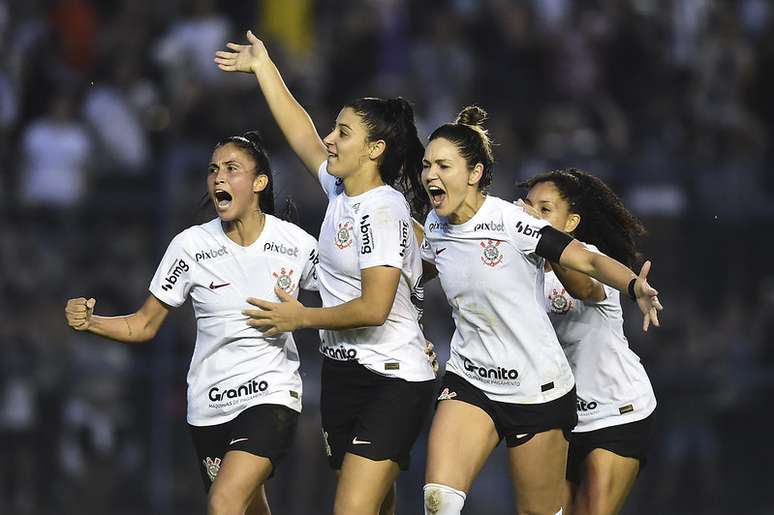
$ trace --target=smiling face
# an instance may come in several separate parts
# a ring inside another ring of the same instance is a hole
[[[454,144],[445,138],[435,138],[427,145],[423,160],[422,183],[430,198],[432,206],[438,215],[444,217],[452,216],[460,212],[461,208],[478,193],[478,184],[483,171],[483,166],[479,163],[471,168]]]
[[[535,184],[529,191],[526,200],[526,202],[537,210],[541,218],[549,222],[555,228],[566,233],[571,234],[577,227],[580,222],[580,215],[570,212],[570,206],[567,200],[562,197],[558,189],[552,181],[545,181]]]
[[[268,183],[268,177],[263,174],[257,174],[255,162],[247,152],[230,142],[215,149],[208,170],[207,186],[209,195],[219,217],[226,222],[244,218],[252,212],[258,209],[258,193],[264,189]]]
[[[368,132],[360,116],[351,108],[345,106],[338,115],[334,128],[323,140],[328,152],[328,171],[331,175],[344,178],[359,170],[364,164],[370,161],[369,150],[371,146],[368,142]]]

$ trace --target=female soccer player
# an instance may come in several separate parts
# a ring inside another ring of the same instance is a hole
[[[323,359],[321,406],[324,439],[331,467],[340,471],[334,507],[334,514],[377,514],[394,512],[389,493],[400,470],[409,467],[409,452],[420,431],[433,395],[434,373],[425,353],[425,342],[418,321],[423,293],[420,284],[422,267],[408,203],[391,185],[400,182],[405,190],[422,193],[413,198],[417,210],[428,204],[419,179],[423,149],[416,132],[412,109],[404,99],[361,98],[343,107],[331,132],[322,141],[308,115],[289,92],[261,41],[248,31],[248,45],[228,44],[229,51],[217,52],[215,61],[223,71],[253,73],[281,130],[310,173],[318,179],[329,200],[319,237],[320,259],[318,269],[322,308],[307,308],[283,295],[282,305],[254,300],[250,301],[261,309],[249,311],[252,325],[263,328],[269,335],[302,327],[320,328]]]
[[[623,317],[618,291],[596,280],[552,262],[546,264],[545,297],[548,312],[576,380],[578,424],[570,435],[565,508],[574,515],[614,515],[620,511],[646,457],[656,399],[646,372],[637,355],[630,349],[623,331]],[[551,172],[534,177],[521,185],[530,188],[526,202],[553,227],[574,236],[593,252],[600,252],[632,266],[638,257],[636,238],[644,234],[644,228],[603,181],[578,169]]]
[[[434,207],[426,220],[422,257],[435,267],[453,313],[456,329],[451,343],[450,356],[430,434],[425,493],[425,513],[436,515],[459,514],[472,483],[491,452],[504,437],[507,443],[518,514],[556,514],[562,512],[562,494],[568,445],[565,435],[576,423],[574,379],[543,305],[543,264],[546,259],[583,272],[622,291],[633,291],[647,321],[658,325],[656,291],[646,282],[647,268],[638,276],[625,266],[601,254],[590,252],[569,236],[553,228],[545,221],[534,219],[521,208],[485,193],[492,179],[493,159],[489,137],[481,125],[487,114],[478,107],[466,107],[454,122],[437,128],[430,137],[423,161],[422,180]]]
[[[208,496],[208,514],[270,514],[263,487],[289,449],[301,407],[302,382],[298,371],[300,359],[291,333],[268,335],[246,325],[243,313],[248,296],[275,298],[275,290],[295,298],[299,288],[316,289],[316,240],[297,226],[274,217],[273,179],[269,161],[256,132],[222,139],[214,149],[207,176],[208,195],[219,217],[209,222],[186,229],[172,240],[151,282],[150,293],[143,306],[133,314],[111,317],[93,315],[96,299],[69,299],[65,312],[70,327],[127,343],[146,342],[155,336],[171,308],[181,306],[190,295],[197,321],[197,338],[188,375],[188,419]]]

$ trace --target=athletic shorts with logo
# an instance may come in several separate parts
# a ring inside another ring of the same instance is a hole
[[[225,423],[211,426],[194,426],[189,424],[198,458],[198,463],[205,488],[208,492],[222,464],[226,452],[233,450],[243,451],[258,456],[268,458],[272,464],[272,476],[290,448],[296,429],[299,413],[285,406],[270,404],[259,404],[242,411],[237,417]]]
[[[429,412],[435,389],[435,380],[415,382],[379,375],[355,361],[339,361],[324,357],[322,369],[321,409],[324,444],[331,468],[340,469],[346,452],[376,461],[389,459],[397,463],[401,470],[407,470],[410,463],[410,451],[421,430]]]
[[[443,379],[441,389],[437,402],[448,400],[458,400],[479,407],[488,414],[493,421],[500,440],[504,438],[508,447],[516,447],[527,442],[536,434],[553,429],[562,429],[568,439],[570,431],[577,424],[576,393],[574,386],[569,392],[555,400],[538,404],[521,404],[497,402],[490,399],[479,389],[453,372],[445,372]]]
[[[580,483],[581,470],[583,462],[590,452],[595,449],[604,449],[623,457],[630,457],[640,460],[640,471],[645,467],[650,447],[654,421],[654,415],[652,412],[647,418],[637,421],[608,427],[586,432],[574,432],[570,434],[566,479],[576,484]]]

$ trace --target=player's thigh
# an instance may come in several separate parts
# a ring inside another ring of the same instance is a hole
[[[357,515],[368,514],[377,515],[387,495],[390,491],[400,471],[397,462],[389,459],[376,461],[347,452],[344,457],[338,480],[334,506],[334,515]]]
[[[524,444],[509,449],[509,460],[516,502],[519,514],[555,514],[563,505],[568,444],[562,429],[552,429],[536,434]]]
[[[636,458],[621,456],[609,450],[598,448],[591,451],[584,460],[581,469],[581,481],[578,489],[575,515],[613,515],[619,513],[637,477],[641,462]]]
[[[217,475],[210,489],[208,501],[211,511],[219,511],[226,508],[245,511],[259,492],[263,484],[272,472],[272,463],[269,458],[254,455],[244,451],[227,451]]]
[[[426,483],[439,483],[464,492],[469,492],[472,483],[500,439],[493,420],[482,408],[466,402],[454,400],[442,400],[438,405],[433,419],[429,438],[426,477]]]

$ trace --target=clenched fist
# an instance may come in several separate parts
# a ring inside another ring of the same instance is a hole
[[[66,319],[69,326],[74,329],[80,331],[88,330],[90,325],[96,300],[92,298],[87,299],[83,297],[68,299],[65,310]]]

